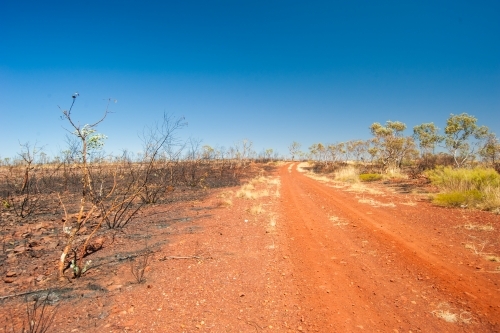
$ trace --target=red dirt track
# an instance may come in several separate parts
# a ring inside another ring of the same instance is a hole
[[[305,320],[311,330],[326,332],[376,331],[385,332],[449,332],[470,331],[493,332],[500,331],[500,298],[499,275],[489,267],[487,262],[466,262],[475,259],[460,244],[451,233],[453,223],[460,219],[455,210],[441,209],[423,201],[414,206],[399,204],[403,197],[400,193],[392,198],[377,198],[378,201],[390,199],[396,207],[375,207],[358,202],[354,195],[311,179],[298,172],[295,166],[290,171],[286,166],[280,169],[282,185],[282,214],[290,244],[295,279],[305,307]],[[437,317],[444,309],[456,314],[457,323],[449,323]],[[498,222],[498,216],[482,212],[474,212],[475,215]],[[331,222],[331,215],[343,223]]]
[[[298,170],[298,163],[287,163],[277,170],[252,164],[247,185],[193,191],[199,195],[188,199],[148,206],[130,225],[111,236],[104,232],[104,248],[88,256],[94,264],[81,278],[59,281],[56,269],[63,243],[56,241],[62,224],[59,218],[23,225],[5,224],[3,263],[0,268],[4,280],[0,284],[0,332],[20,332],[21,322],[26,319],[26,300],[21,295],[53,289],[54,304],[60,304],[50,332],[66,333],[81,332],[367,332],[500,332],[500,217],[494,213],[463,209],[450,209],[433,206],[429,201],[426,186],[413,180],[380,182],[351,185],[332,181],[324,177],[317,180]],[[133,266],[147,249],[152,255],[145,271],[145,283],[138,283],[132,273]],[[27,235],[38,243],[32,250],[24,246]],[[253,198],[239,194],[248,184]]]

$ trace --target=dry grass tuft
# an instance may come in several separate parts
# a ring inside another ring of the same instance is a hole
[[[471,250],[474,254],[478,255],[482,255],[484,254],[483,251],[487,243],[486,240],[485,242],[476,244],[476,243],[473,242],[467,243],[463,246],[467,249]]]
[[[372,199],[359,199],[358,202],[368,204],[374,207],[395,207],[397,206],[393,203],[382,203]]]
[[[250,181],[251,184],[265,183],[267,182],[267,178],[263,176],[260,176],[255,178]]]
[[[277,177],[273,178],[268,178],[267,184],[268,183],[269,185],[273,185],[280,186],[281,184],[281,182],[279,178]]]
[[[386,178],[397,179],[408,179],[408,175],[402,172],[400,168],[388,168],[386,171],[385,176]]]
[[[500,262],[500,257],[495,255],[489,255],[485,256],[485,259],[489,261],[496,262]]]
[[[264,209],[262,208],[262,204],[257,204],[259,205],[255,205],[250,208],[249,211],[252,215],[258,215],[264,212]]]
[[[494,228],[491,224],[485,225],[481,225],[469,223],[466,224],[462,226],[462,227],[467,230],[487,231],[493,231],[494,229]]]
[[[275,215],[272,215],[270,218],[269,226],[272,228],[275,228],[277,223],[276,219],[277,221],[277,219]]]
[[[401,203],[401,204],[409,206],[416,206],[417,204],[417,203],[411,200],[410,201],[404,202]]]
[[[359,176],[359,170],[355,167],[350,165],[345,167],[341,168],[334,173],[335,177],[334,176],[335,180],[352,183],[356,183],[360,181]]]
[[[242,190],[249,191],[255,190],[255,186],[251,183],[246,183],[248,184],[245,184],[242,186]]]
[[[382,194],[384,193],[380,191],[369,187],[361,183],[354,183],[356,184],[352,184],[347,191],[350,192],[355,192],[373,194]]]
[[[444,302],[439,304],[437,309],[430,312],[436,317],[442,319],[449,323],[461,322],[466,324],[470,324],[472,322],[473,318],[471,313],[467,311],[461,311],[459,314],[455,313],[455,309],[451,307],[448,303]]]
[[[349,223],[343,220],[336,216],[331,216],[330,215],[329,220],[332,221],[334,226],[338,226],[340,227],[348,225]]]
[[[249,199],[256,199],[257,197],[256,193],[251,191],[252,190],[246,190],[242,188],[243,189],[238,190],[236,194],[236,195],[238,198]]]

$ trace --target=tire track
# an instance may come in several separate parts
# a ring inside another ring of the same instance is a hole
[[[417,229],[405,232],[395,220],[405,218],[400,212],[405,207],[376,209],[376,214],[367,216],[365,206],[358,203],[353,194],[334,189],[302,175],[293,168],[291,173],[286,165],[280,171],[282,182],[282,214],[286,222],[287,236],[290,240],[296,281],[301,281],[298,286],[303,298],[306,325],[311,331],[340,332],[368,329],[372,331],[474,331],[480,327],[482,331],[498,331],[499,296],[493,292],[498,286],[493,282],[464,268],[448,264],[431,252],[432,244],[421,242],[418,237],[409,239],[403,236],[419,233]],[[459,313],[470,313],[475,319],[468,324],[464,321],[451,324],[435,317],[430,311],[437,310],[442,302],[453,302]],[[335,224],[329,219],[333,215],[349,225]]]

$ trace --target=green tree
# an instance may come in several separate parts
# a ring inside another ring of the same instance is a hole
[[[494,166],[499,161],[500,157],[500,142],[499,140],[494,133],[489,133],[486,140],[485,144],[483,145],[479,151],[479,155],[486,161],[490,163]]]
[[[454,158],[455,163],[457,167],[462,167],[465,163],[474,159],[475,154],[481,145],[482,142],[488,137],[489,131],[486,126],[478,126],[476,117],[463,113],[459,115],[455,115],[451,114],[447,121],[446,126],[444,130],[445,134],[445,146],[446,148]]]
[[[379,123],[374,123],[369,127],[371,132],[374,136],[373,143],[378,150],[379,158],[385,169],[392,167],[400,167],[405,157],[409,156],[415,149],[415,144],[412,137],[405,137],[403,133],[406,128],[404,123],[397,121],[387,121],[385,127]]]
[[[437,144],[443,141],[444,138],[438,134],[439,130],[435,124],[431,122],[432,123],[424,123],[413,127],[413,133],[414,131],[413,138],[417,141],[420,148],[422,156],[426,154],[433,153]]]

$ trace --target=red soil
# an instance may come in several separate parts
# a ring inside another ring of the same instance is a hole
[[[149,208],[131,225],[105,242],[104,249],[93,254],[95,265],[81,278],[61,285],[55,278],[56,251],[46,267],[32,267],[22,252],[8,258],[0,273],[15,272],[15,276],[0,288],[0,297],[32,289],[58,288],[54,297],[61,301],[51,331],[60,332],[341,332],[500,332],[500,263],[486,260],[487,255],[500,256],[499,231],[499,216],[486,212],[434,207],[420,194],[402,193],[403,185],[370,184],[382,194],[354,192],[309,178],[287,165],[279,169],[281,185],[256,183],[256,191],[267,189],[270,194],[253,200],[236,197],[237,188],[212,191],[199,200]],[[0,332],[10,332],[25,316],[24,297],[9,297],[0,302]],[[147,246],[153,252],[144,283],[136,283],[129,262]],[[470,225],[492,225],[493,231],[470,230]],[[263,212],[252,212],[251,208],[260,204]],[[233,204],[225,206],[223,200],[230,196]],[[455,322],[444,321],[444,316]]]

